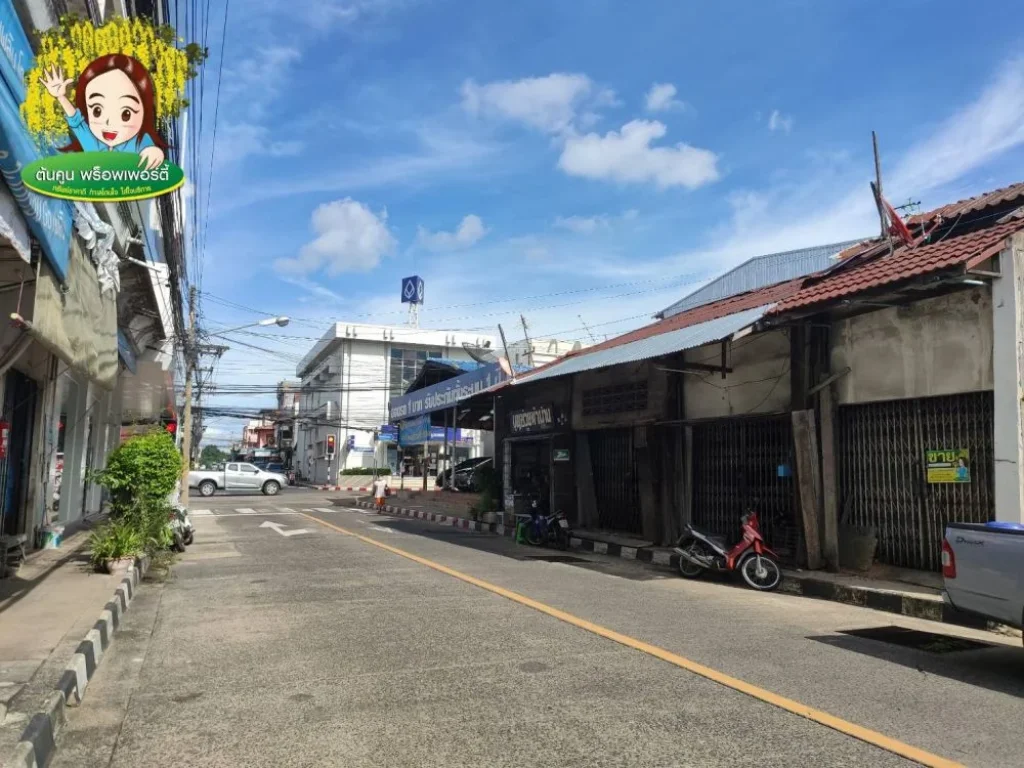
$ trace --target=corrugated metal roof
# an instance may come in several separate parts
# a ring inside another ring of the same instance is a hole
[[[678,329],[639,339],[635,341],[564,359],[517,379],[515,384],[525,384],[553,377],[568,375],[624,363],[637,362],[697,347],[726,338],[759,320],[773,308],[774,304],[767,304]]]
[[[659,317],[667,318],[702,305],[823,270],[831,266],[836,255],[858,241],[848,241],[755,257],[727,272],[659,313]]]

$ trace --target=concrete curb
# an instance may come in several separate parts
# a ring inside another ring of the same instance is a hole
[[[971,628],[1005,632],[1006,628],[1002,625],[959,612],[943,602],[925,597],[874,588],[867,586],[842,584],[816,577],[812,574],[785,570],[781,592],[859,606],[902,615]],[[634,560],[673,569],[678,569],[678,556],[662,548],[632,547],[574,536],[570,540],[571,547],[595,553]],[[384,511],[388,514],[410,517],[471,531],[511,536],[514,532],[500,525],[394,506],[385,504]],[[372,502],[356,500],[355,505],[369,509],[375,508]]]
[[[3,763],[4,768],[46,768],[55,754],[59,737],[66,721],[66,708],[81,703],[88,682],[95,674],[105,652],[109,648],[124,613],[128,608],[150,564],[150,557],[137,558],[116,590],[112,600],[106,604],[97,621],[80,643],[53,690],[44,701],[42,709],[31,717],[15,748]]]

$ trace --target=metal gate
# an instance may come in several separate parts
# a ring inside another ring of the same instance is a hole
[[[693,425],[693,516],[695,525],[732,539],[740,533],[740,517],[752,506],[758,510],[767,543],[787,562],[796,562],[802,550],[802,530],[797,520],[792,473],[779,470],[793,465],[792,426],[790,416],[786,414],[766,417],[725,419]]]
[[[632,429],[597,430],[589,433],[589,439],[599,526],[604,529],[639,534],[643,533]]]
[[[951,521],[986,522],[994,519],[994,491],[993,452],[994,404],[992,391],[844,406],[838,408],[837,431],[837,467],[839,482],[841,521],[851,525],[875,527],[878,537],[877,560],[890,565],[929,570],[941,569],[941,542],[946,524]],[[924,456],[928,450],[968,449],[970,462],[970,483],[928,484]]]

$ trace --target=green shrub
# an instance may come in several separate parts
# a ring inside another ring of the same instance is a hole
[[[364,468],[345,469],[340,472],[340,476],[372,476],[374,471],[373,468]],[[377,467],[377,475],[389,475],[390,471],[385,467],[384,469]]]
[[[130,508],[155,503],[162,504],[172,492],[181,474],[182,460],[170,434],[162,430],[155,430],[149,433],[132,437],[116,448],[109,456],[105,468],[94,474],[94,480],[110,492],[112,508],[116,514],[127,512]]]
[[[163,430],[155,430],[146,434],[135,436],[124,442],[111,453],[103,470],[93,473],[92,479],[110,491],[111,501],[111,515],[114,525],[125,525],[138,535],[139,551],[153,552],[167,547],[174,541],[170,523],[171,509],[167,501],[181,475],[182,460],[170,434]]]
[[[95,565],[100,565],[106,561],[138,556],[144,549],[143,535],[130,524],[124,521],[116,521],[97,528],[91,533],[89,541],[90,561]]]

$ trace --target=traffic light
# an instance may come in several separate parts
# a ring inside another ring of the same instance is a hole
[[[327,456],[334,456],[336,449],[336,436],[330,433],[327,437],[326,446],[326,450]]]
[[[173,436],[176,435],[178,425],[176,421],[169,421],[165,423],[165,430]]]

